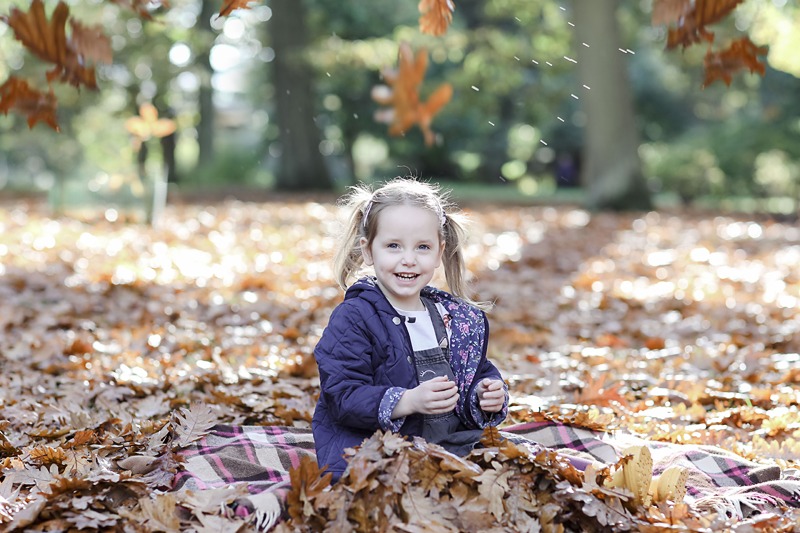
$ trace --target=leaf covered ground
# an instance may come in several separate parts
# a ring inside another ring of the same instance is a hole
[[[81,220],[49,217],[38,204],[7,204],[0,215],[0,526],[38,531],[93,530],[146,531],[244,531],[257,529],[259,516],[236,516],[227,505],[240,495],[233,491],[177,493],[167,491],[180,465],[179,450],[216,424],[309,426],[319,387],[312,349],[341,294],[332,281],[330,261],[337,216],[333,204],[285,200],[277,202],[171,206],[157,229],[107,220],[99,215]],[[503,371],[512,393],[510,423],[546,417],[604,430],[626,429],[653,440],[721,446],[754,461],[795,469],[800,451],[800,230],[793,224],[758,218],[695,213],[593,214],[576,208],[471,206],[472,236],[467,252],[477,297],[492,301],[490,355]],[[551,455],[521,456],[513,445],[495,446],[470,462],[452,461],[432,448],[420,452],[407,441],[377,434],[357,457],[360,475],[330,489],[311,463],[294,472],[289,521],[279,528],[352,530],[360,524],[393,523],[398,531],[455,530],[537,531],[584,530],[800,531],[800,514],[791,510],[738,523],[676,505],[634,506],[623,496],[596,485]]]

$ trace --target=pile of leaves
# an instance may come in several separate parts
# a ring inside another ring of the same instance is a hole
[[[330,475],[321,475],[314,461],[308,460],[292,473],[293,489],[289,496],[290,519],[279,527],[278,531],[388,531],[392,525],[396,531],[439,531],[466,532],[505,531],[586,532],[659,530],[672,529],[678,525],[696,530],[720,525],[698,516],[691,516],[686,505],[666,504],[645,509],[634,504],[630,491],[606,487],[611,468],[579,472],[564,457],[544,448],[533,449],[503,439],[495,427],[485,431],[481,447],[462,459],[420,439],[411,442],[394,434],[378,432],[350,455],[350,469],[333,489],[327,486]]]
[[[262,515],[236,516],[232,504],[245,493],[242,487],[196,492],[169,492],[172,480],[181,467],[179,452],[217,424],[309,426],[319,389],[312,349],[340,297],[330,265],[338,212],[333,204],[284,199],[276,202],[170,206],[157,229],[121,222],[126,217],[112,210],[82,219],[51,218],[42,206],[13,204],[0,212],[0,526],[34,531],[75,530],[173,531],[252,530],[273,520]],[[593,214],[574,208],[472,206],[473,236],[466,250],[477,298],[494,301],[490,355],[504,373],[512,394],[509,423],[546,417],[596,429],[627,429],[654,440],[718,445],[755,461],[796,468],[800,435],[797,384],[800,380],[800,232],[792,225],[765,219],[687,213]],[[799,517],[795,511],[732,524],[710,514],[699,518],[683,505],[632,506],[625,493],[600,486],[601,472],[583,477],[553,454],[526,455],[500,441],[462,461],[428,445],[378,433],[354,454],[352,474],[331,487],[311,463],[294,472],[288,528],[353,530],[366,520],[397,522],[399,531],[423,531],[434,519],[452,528],[485,525],[488,531],[575,528],[586,530],[796,530]]]

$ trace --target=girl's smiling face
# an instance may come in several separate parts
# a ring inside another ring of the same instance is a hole
[[[374,268],[378,283],[384,294],[394,307],[409,311],[424,309],[419,293],[432,279],[436,269],[440,266],[444,248],[440,236],[440,221],[436,214],[429,210],[411,205],[394,205],[383,208],[377,216],[377,230],[371,245],[363,237],[360,242],[365,264]]]

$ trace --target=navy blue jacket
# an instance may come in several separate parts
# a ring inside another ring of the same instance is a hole
[[[343,455],[345,448],[357,446],[379,429],[396,431],[403,435],[416,436],[422,433],[423,415],[416,414],[392,421],[389,416],[404,390],[416,387],[419,383],[413,363],[413,348],[403,321],[378,287],[374,278],[362,278],[347,289],[344,302],[335,308],[314,353],[319,368],[321,392],[314,415],[312,425],[319,466],[327,466],[337,480],[347,467]],[[421,294],[443,305],[451,319],[450,358],[460,397],[455,411],[466,428],[477,429],[501,423],[507,414],[507,402],[499,413],[483,413],[478,404],[476,385],[484,378],[502,379],[498,370],[486,357],[488,337],[488,322],[483,312],[438,289],[426,287]]]

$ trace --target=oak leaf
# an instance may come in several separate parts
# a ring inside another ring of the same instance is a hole
[[[30,129],[40,121],[46,124],[56,131],[60,130],[56,118],[57,101],[53,92],[44,93],[30,87],[27,81],[11,76],[0,87],[0,112],[6,114],[13,109],[23,115],[27,116],[27,122]]]
[[[501,470],[493,469],[487,469],[474,479],[479,483],[478,488],[479,493],[487,500],[490,513],[499,521],[502,521],[505,510],[503,502],[505,496],[509,489],[508,480],[513,471],[503,466]]]
[[[94,443],[98,441],[98,436],[95,431],[90,429],[77,431],[73,437],[63,446],[66,448],[74,448],[80,446]]]
[[[675,27],[671,28],[668,33],[667,48],[673,48],[679,45],[685,47],[703,40],[713,42],[715,36],[704,28],[709,25],[716,23],[730,14],[743,0],[697,0],[689,3],[681,4],[683,11],[677,18]]]
[[[74,48],[79,55],[95,63],[111,64],[113,60],[113,53],[109,37],[105,35],[102,27],[98,25],[85,25],[71,18],[70,23],[72,30],[71,39]]]
[[[57,464],[60,465],[65,464],[67,457],[63,449],[59,448],[55,448],[48,446],[39,446],[32,449],[29,453],[31,460],[41,465]]]
[[[331,473],[322,474],[326,468],[320,469],[315,459],[307,455],[302,457],[299,466],[290,470],[291,488],[287,496],[288,513],[294,519],[301,521],[315,512],[312,502],[313,498],[329,487],[332,477]]]
[[[587,405],[608,406],[617,403],[624,405],[628,405],[626,398],[618,391],[622,385],[621,381],[610,387],[604,387],[607,375],[602,373],[599,378],[587,382],[575,396],[575,403]]]
[[[168,493],[164,494],[155,494],[152,498],[144,497],[139,500],[146,526],[152,531],[178,531],[180,528],[180,520],[176,514],[177,506],[177,499],[175,493]]]
[[[67,521],[75,526],[79,530],[85,530],[89,529],[98,530],[109,530],[119,521],[119,517],[113,514],[103,513],[89,509],[85,509],[78,513],[71,512],[64,515]]]
[[[388,107],[375,113],[376,121],[390,124],[389,133],[393,136],[403,135],[416,124],[423,133],[426,145],[431,146],[434,142],[434,135],[431,129],[431,124],[436,115],[452,98],[453,90],[451,85],[446,83],[439,85],[425,102],[421,101],[419,91],[427,69],[427,51],[423,48],[414,53],[408,43],[402,42],[399,49],[398,69],[383,69],[382,75],[386,85],[374,86],[371,95],[376,102]]]
[[[444,34],[452,21],[455,6],[453,0],[420,0],[418,7],[421,14],[419,21],[420,29],[422,33],[438,36]]]
[[[176,124],[174,120],[160,118],[157,109],[151,103],[144,103],[140,107],[138,116],[128,118],[125,122],[126,129],[139,140],[145,141],[153,137],[161,138],[172,134],[176,129]]]
[[[14,7],[8,16],[2,18],[12,29],[16,38],[30,51],[42,60],[56,65],[47,74],[47,79],[51,82],[58,78],[77,87],[82,85],[92,89],[97,89],[94,67],[88,66],[87,58],[76,49],[73,40],[68,40],[66,34],[66,22],[69,16],[69,7],[61,0],[54,10],[51,19],[47,19],[42,0],[33,0],[28,13]]]
[[[184,447],[205,436],[218,421],[217,417],[211,407],[207,405],[198,403],[194,403],[188,408],[183,408],[173,412],[172,426],[177,438],[173,441],[174,446],[180,447]]]
[[[727,85],[731,83],[733,74],[739,70],[746,68],[751,72],[757,72],[761,75],[765,75],[766,65],[757,57],[767,53],[769,48],[756,46],[748,37],[744,37],[731,43],[726,49],[716,52],[708,51],[704,59],[706,74],[704,82],[705,87],[716,81],[721,80]]]
[[[483,431],[480,441],[481,445],[487,448],[491,448],[500,446],[504,440],[500,434],[499,430],[493,426],[487,426]]]
[[[655,0],[653,4],[652,17],[651,21],[653,25],[664,25],[679,22],[684,15],[689,11],[693,3],[692,0]]]
[[[452,503],[441,501],[430,497],[422,491],[414,487],[407,487],[402,493],[401,504],[406,516],[406,523],[396,526],[396,530],[411,533],[436,532],[449,532],[465,531],[461,528],[457,528],[456,522],[459,515],[459,510]]]
[[[235,10],[240,9],[248,9],[250,8],[249,4],[254,0],[224,0],[223,5],[219,13],[220,17],[226,16]]]
[[[80,452],[70,449],[66,453],[66,458],[64,462],[64,474],[74,477],[80,477],[86,475],[92,466],[91,457],[91,451],[88,450]]]

